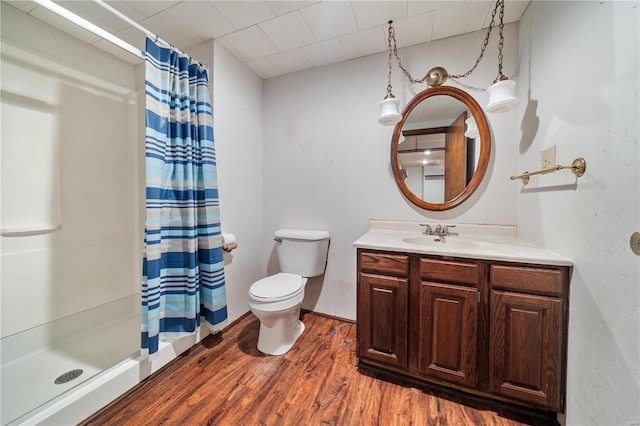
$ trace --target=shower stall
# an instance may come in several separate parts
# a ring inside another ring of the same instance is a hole
[[[26,424],[76,424],[91,415],[208,335],[211,327],[200,327],[194,332],[159,340],[157,351],[150,356],[141,351],[141,301],[146,189],[145,154],[145,54],[136,47],[51,0],[28,2],[0,2],[0,133],[0,426]],[[127,28],[139,30],[141,39],[154,34],[101,0],[90,3],[68,2],[64,4],[81,12],[91,7],[104,8]],[[211,267],[209,302],[212,317],[226,312],[226,304],[221,305],[224,277]],[[223,322],[209,321],[217,331]],[[156,42],[170,45],[156,36]]]
[[[1,424],[22,424],[39,412],[55,405],[78,389],[98,380],[109,380],[110,372],[135,360],[140,364],[140,286],[144,215],[144,126],[143,81],[135,66],[53,28],[2,2],[1,77],[1,193],[0,288]],[[127,387],[134,385],[144,375],[137,366]]]

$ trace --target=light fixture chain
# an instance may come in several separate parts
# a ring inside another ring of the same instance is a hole
[[[397,45],[395,35],[395,29],[391,25],[391,21],[389,24],[389,51],[390,49],[389,57],[389,61],[391,61],[391,50],[392,50],[397,62],[399,67],[412,84],[420,83],[424,83],[429,75],[427,73],[422,79],[418,80],[413,79],[411,75],[408,70],[403,67],[401,60],[397,52]]]
[[[387,96],[390,96],[392,91],[391,79],[392,77],[392,49],[391,40],[396,38],[392,34],[394,29],[390,26],[392,21],[389,21],[388,40],[388,48],[387,46],[388,54],[388,79],[387,92]]]
[[[503,24],[504,16],[504,0],[499,0],[501,7],[499,18],[500,16],[499,32],[500,40],[499,38],[498,51],[499,51],[498,56],[498,66],[499,76],[502,76],[503,62],[503,54],[504,38],[503,34],[504,22]]]
[[[504,5],[504,0],[497,0],[491,15],[492,16],[490,24],[485,37],[481,51],[475,63],[468,71],[463,74],[453,75],[449,75],[449,78],[456,79],[460,78],[464,78],[468,76],[473,73],[479,64],[482,59],[489,42],[490,36],[492,30],[495,25],[495,19],[499,6],[501,7],[500,20],[500,31],[501,43],[503,43],[502,30],[503,25]],[[500,56],[501,54],[501,45],[499,46]],[[501,55],[498,59],[501,60]]]

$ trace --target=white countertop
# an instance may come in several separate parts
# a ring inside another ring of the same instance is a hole
[[[450,232],[459,234],[445,237],[440,237],[433,235],[428,236],[423,234],[424,229],[419,223],[429,223],[434,230],[439,223],[423,222],[406,222],[371,219],[369,231],[353,243],[358,248],[448,256],[467,258],[564,266],[572,266],[572,260],[518,239],[515,226],[456,224],[456,228],[450,228]],[[441,225],[453,225],[448,222]]]

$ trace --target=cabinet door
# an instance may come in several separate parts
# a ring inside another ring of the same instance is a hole
[[[478,291],[476,288],[427,282],[420,282],[419,311],[420,346],[419,351],[420,372],[424,374],[438,379],[472,388],[476,386],[476,359]]]
[[[561,300],[556,298],[498,291],[493,290],[491,298],[490,377],[491,391],[504,396],[517,399],[556,410],[562,410],[560,401],[562,329],[562,315]]]
[[[408,279],[361,273],[359,278],[358,311],[358,317],[359,357],[400,367],[406,367],[407,357]]]

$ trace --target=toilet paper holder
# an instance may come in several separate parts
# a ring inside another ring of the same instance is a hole
[[[231,234],[222,234],[222,245],[223,251],[228,252],[230,252],[238,247],[237,241],[235,235]]]
[[[230,252],[236,248],[237,248],[238,244],[236,243],[230,243],[232,244],[227,244],[223,245],[223,250],[226,252]]]

